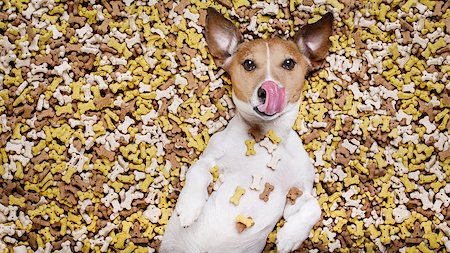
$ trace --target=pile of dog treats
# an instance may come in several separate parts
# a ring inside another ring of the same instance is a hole
[[[207,6],[212,6],[239,25],[245,39],[266,38],[273,36],[292,37],[300,26],[317,20],[328,11],[334,11],[336,27],[329,55],[323,68],[311,74],[305,83],[303,101],[294,128],[300,135],[317,171],[315,192],[323,211],[323,219],[314,228],[301,250],[313,252],[342,251],[437,252],[450,251],[450,10],[448,1],[414,0],[361,1],[341,0],[220,0],[215,1],[193,0],[141,0],[105,1],[5,0],[0,5],[0,252],[92,252],[153,252],[157,250],[189,167],[203,151],[211,135],[223,128],[234,114],[230,97],[231,87],[229,76],[214,65],[203,36]],[[275,251],[276,230],[283,224],[282,220],[268,238],[266,251]]]

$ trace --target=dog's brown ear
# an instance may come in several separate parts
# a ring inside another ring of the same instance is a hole
[[[312,24],[308,24],[300,28],[300,29],[296,34],[294,38],[294,42],[298,45],[302,53],[310,60],[311,64],[311,70],[318,68],[327,55],[331,43],[330,42],[329,38],[332,34],[333,26],[333,15],[331,12],[327,12],[321,19],[316,22]]]
[[[205,36],[206,40],[210,53],[214,56],[216,64],[220,67],[223,67],[227,59],[232,56],[236,49],[238,45],[242,40],[242,36],[238,29],[231,21],[227,19],[217,11],[213,8],[209,7],[207,11],[206,23]]]

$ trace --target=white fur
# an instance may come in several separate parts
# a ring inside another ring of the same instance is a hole
[[[312,195],[312,190],[315,171],[298,135],[292,130],[292,126],[297,116],[299,103],[289,105],[284,113],[275,119],[264,124],[263,132],[273,128],[282,140],[278,147],[281,159],[275,171],[266,167],[272,157],[263,146],[255,145],[256,155],[252,156],[245,156],[246,150],[245,140],[250,138],[247,132],[249,127],[243,117],[242,113],[247,116],[253,112],[250,105],[235,99],[239,114],[232,119],[226,129],[214,135],[200,159],[190,168],[186,177],[186,183],[180,195],[174,212],[166,228],[160,252],[261,252],[264,248],[267,237],[281,217],[286,218],[286,224],[279,230],[277,238],[277,244],[279,252],[288,252],[298,247],[308,236],[313,225],[319,220],[321,211],[317,201]],[[252,182],[252,176],[259,173],[262,177],[261,185],[268,182],[274,186],[274,190],[270,193],[268,203],[258,198],[262,190],[258,191],[250,190]],[[208,197],[207,188],[212,179],[209,169],[217,165],[224,176],[224,183]],[[239,214],[252,217],[255,224],[241,233],[237,232],[235,218]],[[291,187],[298,187],[304,194],[297,200],[295,205],[286,204],[286,195]],[[246,192],[242,197],[238,206],[232,205],[229,200],[238,185],[245,188]],[[254,111],[252,119],[259,117]]]

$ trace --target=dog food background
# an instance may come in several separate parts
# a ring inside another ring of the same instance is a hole
[[[223,128],[233,115],[229,77],[214,65],[203,37],[206,7],[213,6],[239,25],[246,39],[275,36],[291,37],[302,24],[313,22],[328,10],[336,12],[335,33],[331,38],[332,46],[324,67],[310,76],[305,85],[299,116],[294,128],[300,135],[317,171],[315,190],[323,211],[323,220],[316,225],[301,251],[323,252],[376,251],[437,252],[450,251],[450,112],[450,17],[449,2],[422,0],[355,1],[325,0],[282,0],[267,2],[248,0],[192,1],[105,1],[5,0],[0,5],[0,251],[50,250],[95,251],[153,252],[157,248],[189,167],[203,151],[211,135]],[[266,251],[275,251],[275,230],[268,238]]]

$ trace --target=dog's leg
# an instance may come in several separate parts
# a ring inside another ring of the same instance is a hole
[[[287,204],[283,215],[286,222],[282,228],[277,232],[277,248],[278,252],[290,252],[298,248],[301,244],[308,236],[315,223],[320,219],[321,211],[318,201],[309,193],[304,193],[301,197],[297,199],[295,205]]]
[[[195,163],[195,164],[191,166],[186,176],[185,186],[183,188],[179,196],[175,210],[180,220],[180,224],[184,227],[190,226],[191,224],[195,222],[200,215],[208,197],[207,187],[211,183],[212,179],[212,175],[210,174],[211,162],[204,158],[202,158]]]

